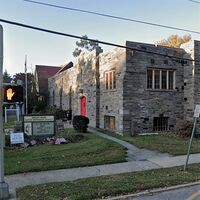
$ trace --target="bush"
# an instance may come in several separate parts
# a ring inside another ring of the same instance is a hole
[[[54,115],[55,117],[55,119],[70,120],[71,120],[72,112],[72,110],[63,110],[59,108],[53,107],[47,107],[43,112],[43,114],[47,114]]]
[[[176,134],[183,137],[187,137],[191,136],[193,126],[193,122],[192,121],[182,120],[177,120],[176,125]]]
[[[85,133],[87,132],[87,130],[89,122],[89,118],[84,116],[79,115],[75,115],[77,116],[74,116],[73,121],[73,126],[75,130]]]
[[[10,145],[10,135],[5,135],[5,147],[9,147]]]
[[[38,113],[43,112],[46,106],[45,102],[41,101],[37,101],[39,102],[35,103],[34,107],[33,105],[32,113]]]

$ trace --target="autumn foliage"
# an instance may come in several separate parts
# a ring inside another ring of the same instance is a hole
[[[183,35],[182,37],[177,35],[173,35],[169,36],[167,39],[161,40],[159,43],[158,41],[158,45],[166,46],[171,47],[179,47],[183,44],[190,41],[191,40],[191,36],[189,35]]]

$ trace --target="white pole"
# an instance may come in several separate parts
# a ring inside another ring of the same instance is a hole
[[[8,122],[7,117],[7,107],[5,107],[5,123],[7,123]]]
[[[9,197],[9,189],[8,184],[4,182],[4,141],[3,124],[3,95],[1,91],[0,94],[0,199],[8,199]],[[3,28],[0,24],[0,88],[3,88]]]
[[[6,124],[8,120],[7,119],[7,107],[5,107],[5,122]]]
[[[26,116],[28,113],[28,85],[27,81],[28,83],[27,78],[27,56],[26,54],[25,61],[25,78],[26,92]]]
[[[16,109],[17,121],[19,121],[19,106],[17,104]]]

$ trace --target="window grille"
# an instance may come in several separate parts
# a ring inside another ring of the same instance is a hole
[[[175,72],[174,70],[152,69],[147,69],[147,89],[164,90],[175,90]]]
[[[168,125],[168,117],[154,117],[153,122],[153,130],[156,131],[168,131],[169,130]]]

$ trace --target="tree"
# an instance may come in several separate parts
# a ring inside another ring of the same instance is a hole
[[[36,102],[36,95],[33,89],[34,89],[34,85],[33,87],[34,82],[34,78],[32,73],[27,73],[27,88],[28,94],[27,92],[28,96],[28,106],[29,114],[32,111],[33,107]],[[16,73],[13,77],[13,79],[14,83],[19,84],[20,84],[25,88],[25,78],[26,74],[24,73]],[[24,90],[24,97],[25,95],[25,89]]]
[[[13,81],[17,84],[18,81],[20,81],[24,87],[25,85],[25,73],[17,73],[13,75]],[[29,73],[27,73],[27,80],[29,90],[30,89],[32,88],[29,88],[32,84],[33,78],[33,74]]]
[[[159,43],[158,41],[158,45],[166,46],[171,47],[179,47],[183,44],[190,41],[191,39],[191,35],[183,35],[182,37],[177,35],[173,35],[169,36],[167,39],[161,40]]]
[[[81,36],[86,39],[81,39],[80,41],[76,41],[76,44],[77,48],[75,48],[75,49],[72,54],[73,54],[74,57],[78,57],[84,48],[85,49],[89,51],[94,51],[92,50],[97,49],[100,53],[104,51],[102,49],[99,45],[98,42],[90,41],[86,40],[88,39],[88,36],[86,35]]]
[[[3,83],[11,83],[12,79],[11,75],[9,74],[8,73],[6,69],[3,74]]]

